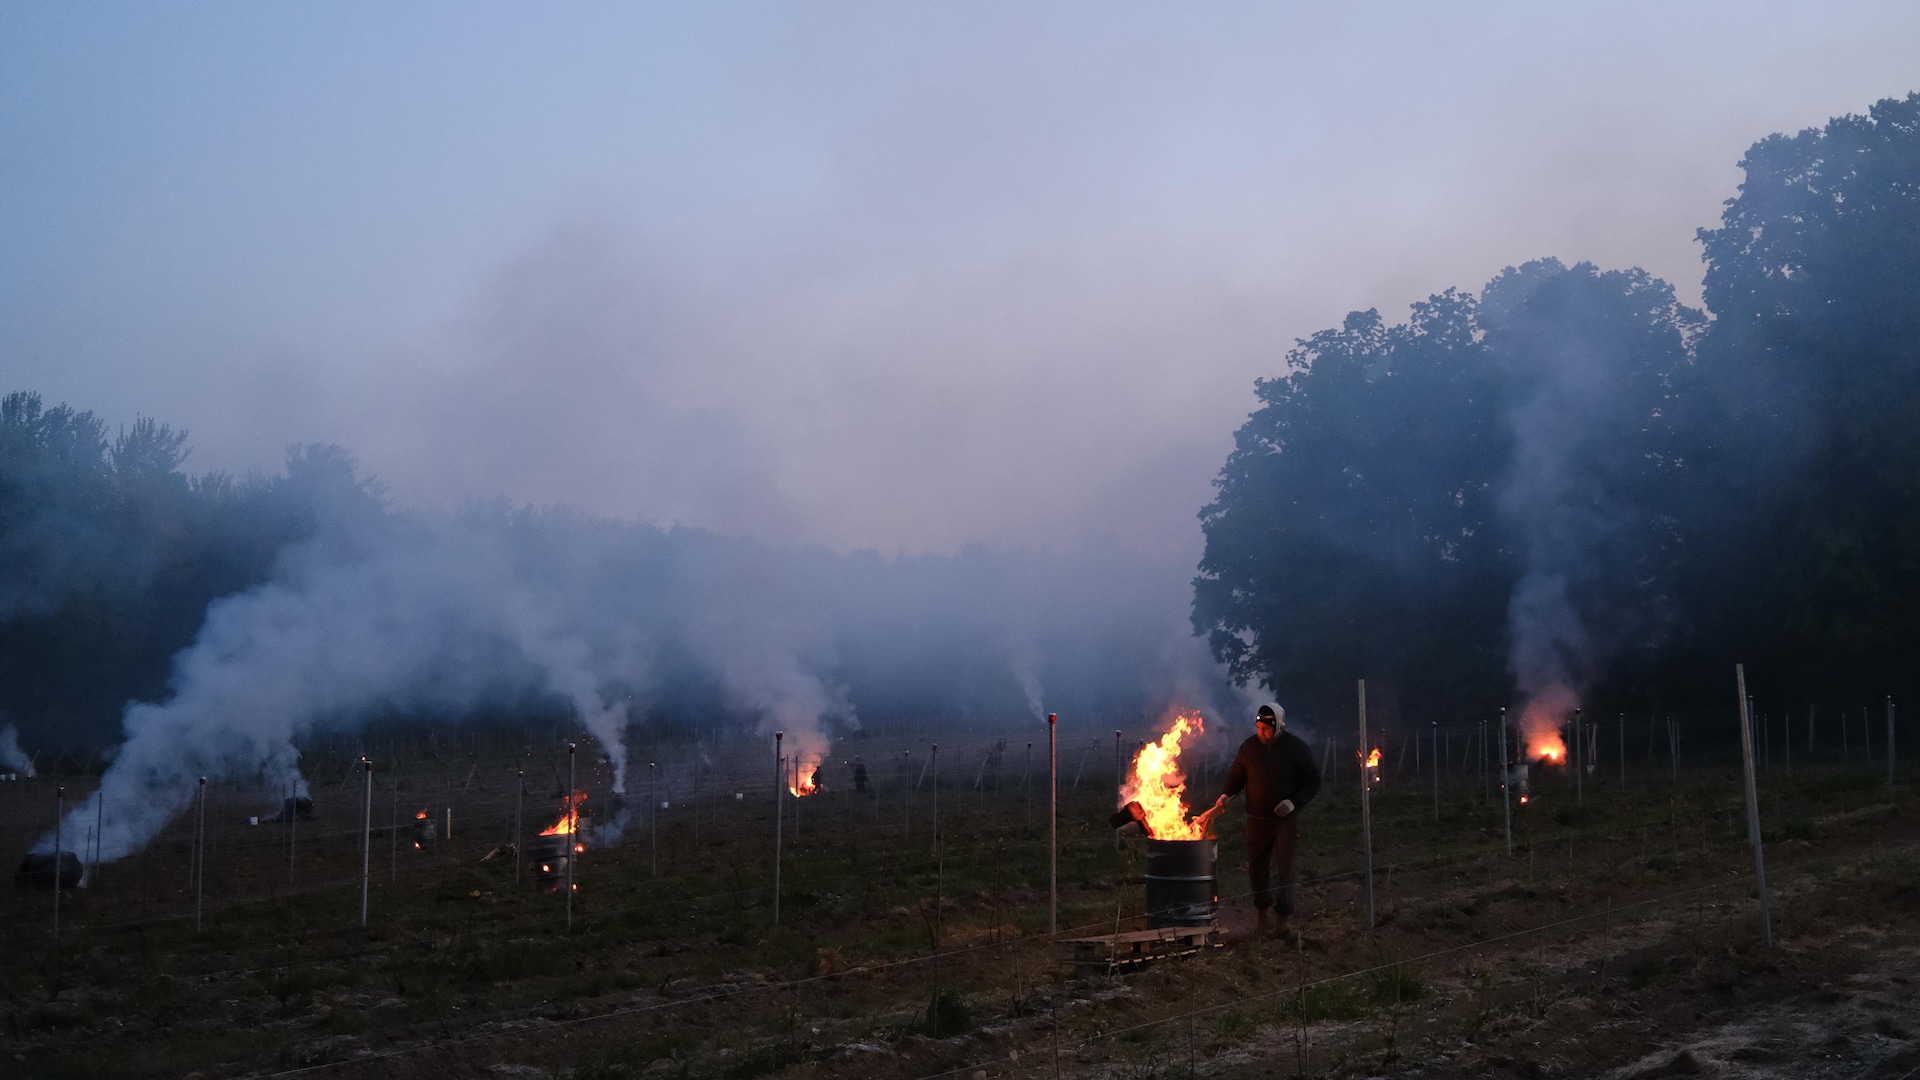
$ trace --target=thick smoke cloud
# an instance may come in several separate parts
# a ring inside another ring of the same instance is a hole
[[[896,559],[773,549],[756,541],[482,504],[447,518],[372,513],[334,522],[284,556],[271,582],[214,603],[195,642],[175,658],[170,699],[130,704],[123,718],[126,740],[104,777],[104,860],[135,852],[188,805],[200,774],[227,782],[300,785],[296,744],[318,730],[352,730],[369,719],[401,716],[447,723],[514,710],[566,710],[612,757],[616,791],[625,789],[627,728],[636,721],[708,735],[785,732],[785,747],[803,770],[824,757],[835,734],[858,727],[865,702],[882,718],[929,727],[1009,725],[1039,704],[1044,679],[1062,706],[1134,720],[1155,713],[1171,698],[1211,705],[1210,661],[1161,614],[1178,610],[1177,596],[1161,596],[1166,575],[1148,564],[988,553]]]

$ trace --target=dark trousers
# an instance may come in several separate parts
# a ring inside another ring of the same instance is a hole
[[[1293,914],[1295,894],[1294,866],[1298,837],[1297,814],[1282,818],[1248,818],[1246,832],[1249,877],[1256,909],[1263,911],[1273,907],[1282,915]],[[1277,870],[1277,888],[1273,873]]]

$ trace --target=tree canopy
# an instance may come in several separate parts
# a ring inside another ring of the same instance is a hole
[[[1808,699],[1905,687],[1920,614],[1920,94],[1795,135],[1763,138],[1741,162],[1747,177],[1716,230],[1702,230],[1709,318],[1678,303],[1671,287],[1638,269],[1608,271],[1546,259],[1505,270],[1475,295],[1453,289],[1416,304],[1405,324],[1389,325],[1371,309],[1301,341],[1286,357],[1286,374],[1255,384],[1260,405],[1242,428],[1201,519],[1207,546],[1194,584],[1193,625],[1238,680],[1259,682],[1311,707],[1350,710],[1353,679],[1366,677],[1426,717],[1489,709],[1557,681],[1620,704],[1679,706],[1724,697],[1724,664],[1739,658],[1777,678],[1776,691]]]

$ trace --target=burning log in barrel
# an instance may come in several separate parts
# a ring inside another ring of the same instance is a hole
[[[1133,799],[1109,816],[1109,825],[1116,830],[1121,829],[1131,824],[1139,824],[1143,829],[1148,831],[1147,818],[1144,809],[1139,801]]]

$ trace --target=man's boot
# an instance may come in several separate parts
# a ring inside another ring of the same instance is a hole
[[[1276,914],[1272,921],[1271,936],[1284,944],[1287,948],[1294,949],[1300,948],[1302,939],[1298,931],[1290,927],[1290,917],[1285,914]]]
[[[1251,937],[1257,939],[1267,937],[1272,933],[1275,923],[1275,919],[1270,909],[1260,907],[1257,911],[1256,923]]]

